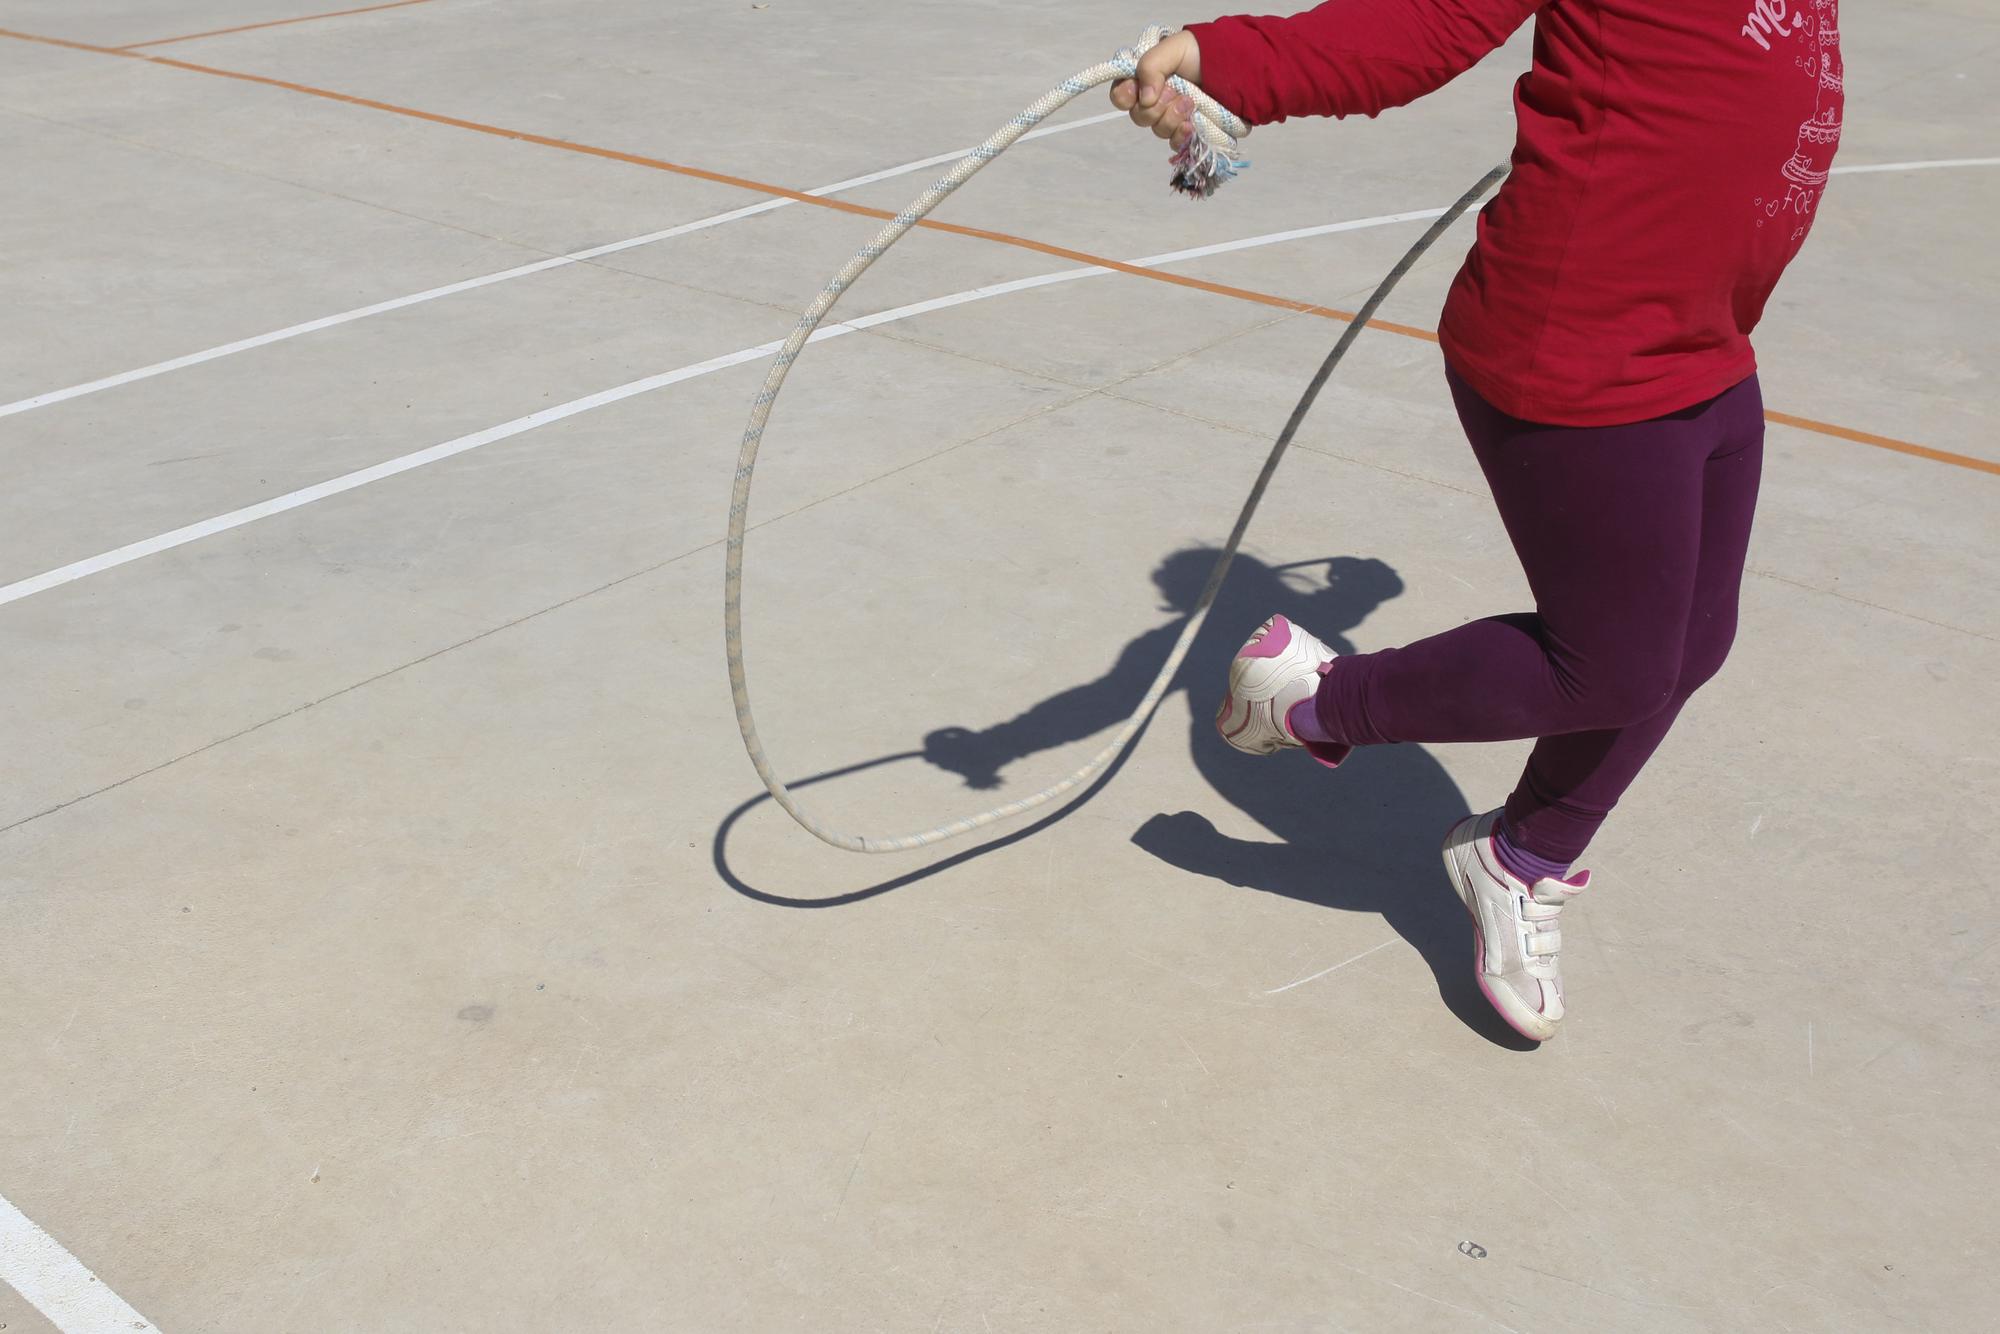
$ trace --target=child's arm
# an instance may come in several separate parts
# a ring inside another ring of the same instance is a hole
[[[957,726],[937,730],[924,739],[925,757],[939,767],[958,774],[973,788],[996,788],[1002,785],[1001,769],[1018,759],[1086,737],[1126,718],[1138,701],[1185,623],[1178,619],[1139,636],[1124,648],[1112,668],[1098,680],[1062,691],[1012,719],[979,732]]]
[[[1140,60],[1137,80],[1113,84],[1112,102],[1164,138],[1184,138],[1187,109],[1163,95],[1165,78],[1178,72],[1253,125],[1299,116],[1374,115],[1437,90],[1498,46],[1547,0],[1330,0],[1314,9],[1291,17],[1232,17],[1194,26],[1161,42]]]

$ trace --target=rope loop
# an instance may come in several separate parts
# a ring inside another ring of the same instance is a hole
[[[725,647],[735,711],[746,752],[772,799],[803,828],[830,845],[853,852],[884,853],[926,847],[1040,807],[1093,780],[1111,764],[1150,719],[1199,632],[1268,483],[1305,414],[1337,362],[1392,287],[1446,227],[1507,172],[1503,166],[1490,173],[1432,226],[1379,286],[1323,364],[1270,453],[1200,598],[1160,671],[1128,719],[1089,762],[1065,778],[1035,793],[927,830],[895,836],[862,835],[830,829],[804,808],[780,779],[761,742],[749,696],[742,633],[743,557],[756,459],[772,411],[785,377],[838,299],[870,265],[956,189],[1038,123],[1091,87],[1135,75],[1138,59],[1169,33],[1158,26],[1147,29],[1137,44],[1061,83],[958,161],[950,171],[855,254],[809,306],[777,354],[751,408],[734,476],[725,549],[724,608]],[[1175,159],[1174,189],[1205,199],[1245,165],[1236,160],[1237,141],[1250,127],[1199,89],[1175,77],[1172,86],[1195,102],[1195,132]]]

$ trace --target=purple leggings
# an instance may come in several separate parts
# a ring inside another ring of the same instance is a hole
[[[1665,736],[1686,700],[1721,668],[1735,634],[1739,589],[1760,479],[1764,421],[1755,375],[1709,401],[1648,421],[1606,428],[1567,428],[1525,422],[1501,413],[1448,369],[1456,408],[1535,596],[1537,612],[1476,621],[1405,647],[1338,659],[1316,693],[1316,713],[1329,737],[1352,744],[1539,739],[1506,809],[1514,841],[1528,853],[1572,863]]]

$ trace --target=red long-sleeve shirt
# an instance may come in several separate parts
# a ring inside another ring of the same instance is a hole
[[[1749,335],[1811,224],[1839,138],[1843,106],[1836,0],[1333,0],[1292,18],[1229,18],[1190,27],[1200,46],[1203,86],[1254,125],[1305,115],[1373,115],[1435,90],[1477,62],[1531,15],[1536,18],[1532,67],[1514,88],[1517,133],[1512,174],[1479,217],[1476,240],[1450,291],[1439,330],[1446,358],[1487,400],[1516,417],[1560,425],[1601,426],[1646,419],[1701,402],[1755,370]]]

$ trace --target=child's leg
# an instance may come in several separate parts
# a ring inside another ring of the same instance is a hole
[[[1330,737],[1349,743],[1500,740],[1622,730],[1659,714],[1671,704],[1681,682],[1703,544],[1708,464],[1741,412],[1742,387],[1706,405],[1649,422],[1599,429],[1549,427],[1507,418],[1452,376],[1460,413],[1536,598],[1538,613],[1477,621],[1404,648],[1337,660],[1314,700],[1319,721]]]
[[[1547,737],[1537,745],[1505,810],[1510,841],[1534,856],[1567,865],[1577,860],[1597,829],[1668,732],[1688,698],[1722,667],[1736,631],[1738,598],[1760,480],[1764,422],[1755,378],[1715,402],[1723,439],[1704,467],[1702,529],[1693,600],[1679,676],[1668,706],[1650,718],[1624,728]]]

